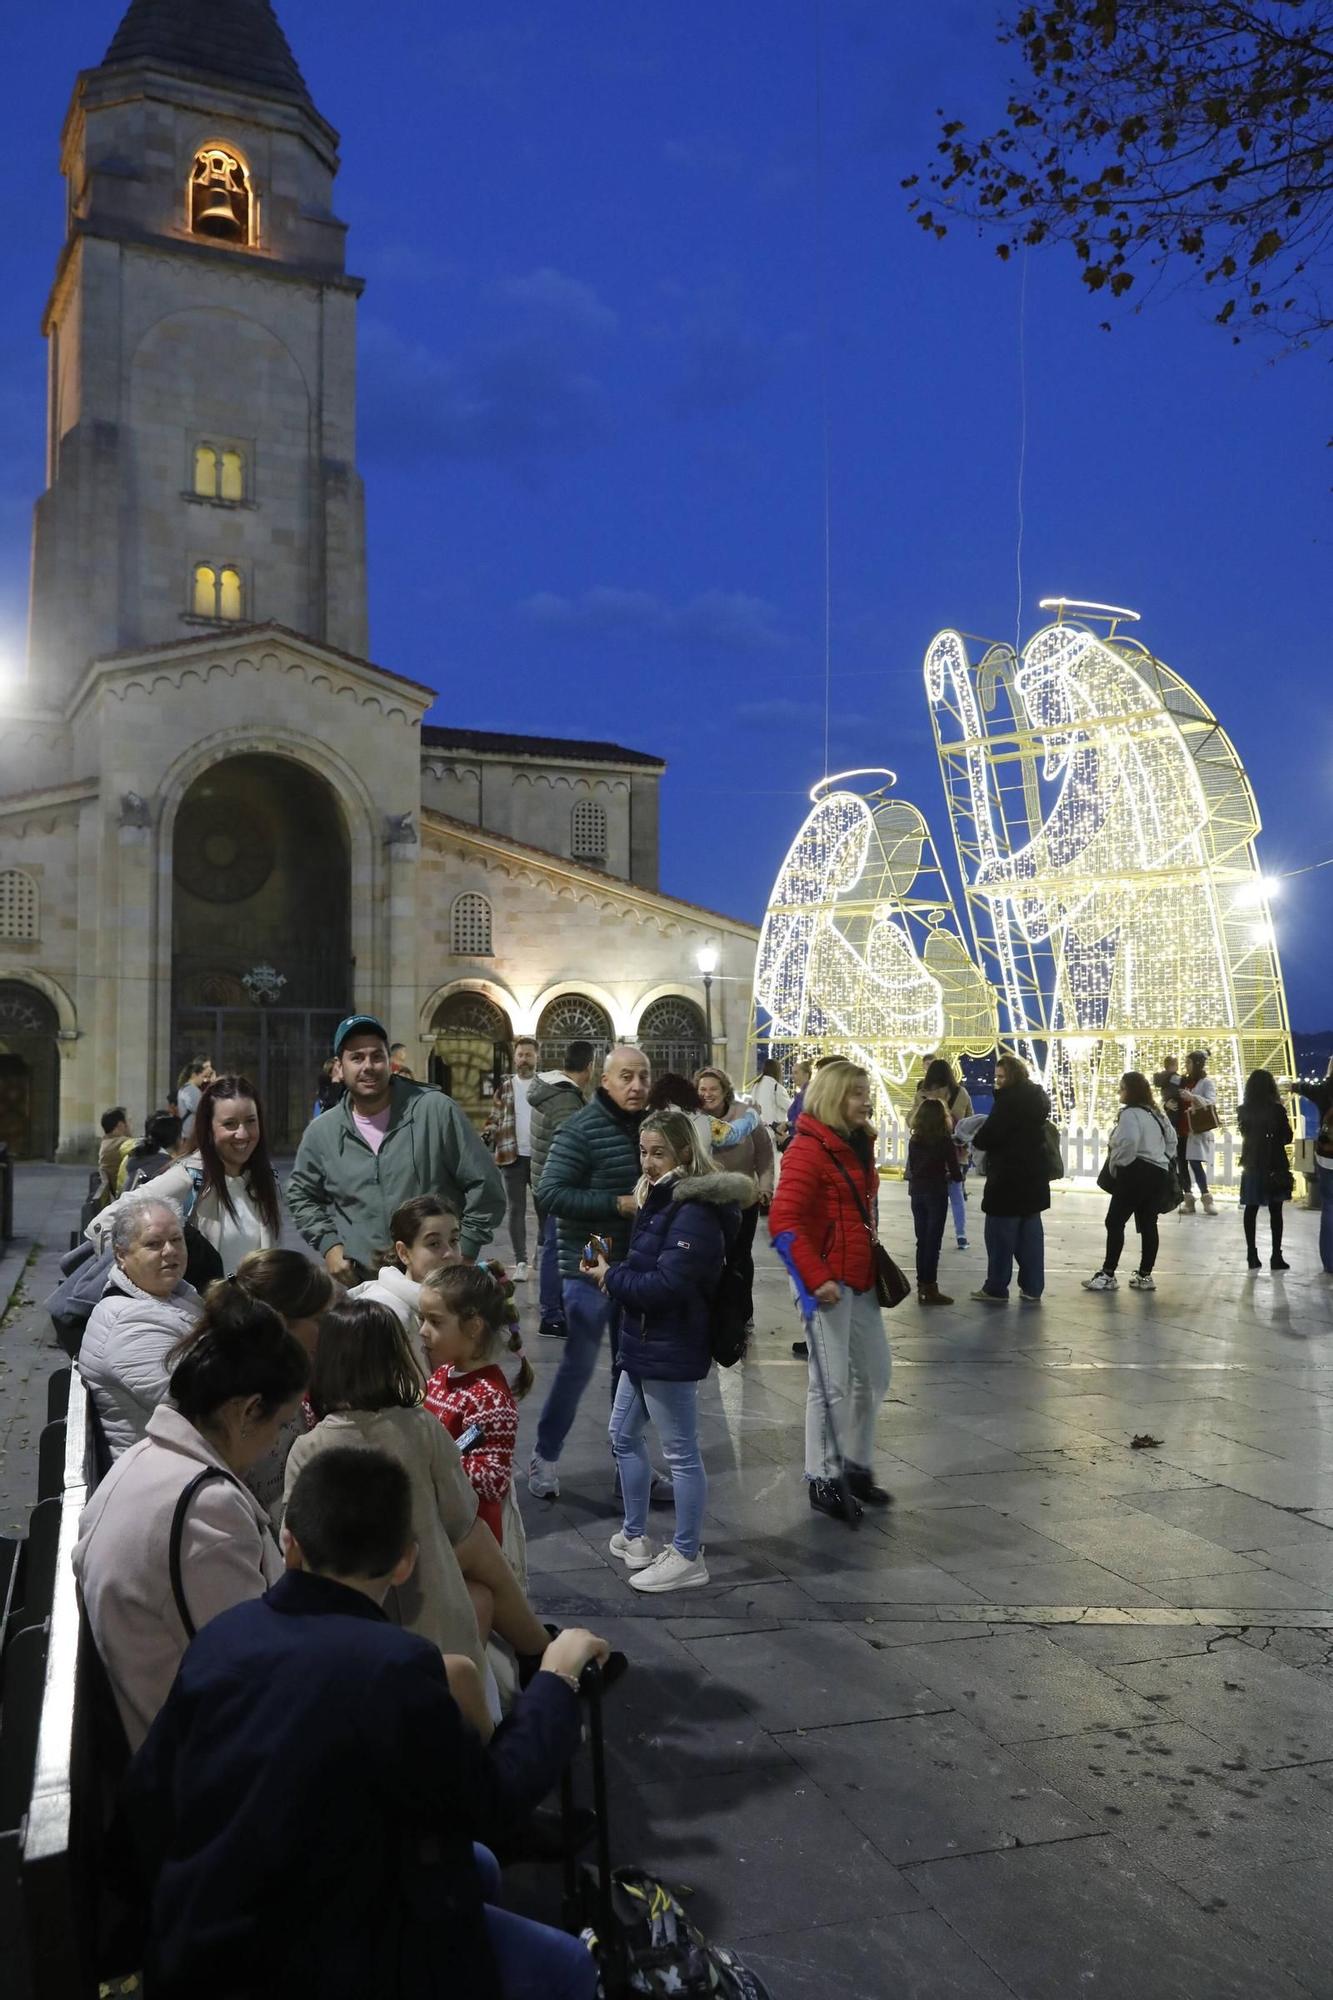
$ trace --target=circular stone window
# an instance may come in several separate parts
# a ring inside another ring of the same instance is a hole
[[[238,819],[235,807],[208,801],[188,802],[181,809],[176,828],[174,873],[177,881],[192,894],[210,903],[236,903],[256,894],[268,880],[274,865],[274,843],[269,827],[253,819]]]

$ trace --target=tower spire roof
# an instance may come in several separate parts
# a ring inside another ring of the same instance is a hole
[[[102,68],[148,63],[190,71],[226,82],[281,93],[310,103],[308,89],[269,0],[131,0],[104,58]]]

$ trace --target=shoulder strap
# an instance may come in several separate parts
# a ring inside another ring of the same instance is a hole
[[[203,1190],[205,1177],[202,1168],[187,1168],[190,1182],[190,1192],[182,1204],[182,1224],[190,1222],[196,1206]]]
[[[841,1161],[834,1155],[830,1154],[833,1163],[846,1182],[853,1195],[863,1224],[873,1239],[875,1233],[871,1223],[867,1204]]]
[[[168,1557],[170,1581],[174,1600],[188,1641],[194,1637],[197,1629],[191,1617],[184,1596],[181,1569],[181,1551],[185,1522],[190,1505],[197,1492],[205,1485],[220,1480],[235,1482],[231,1474],[218,1467],[205,1467],[188,1483],[179,1496],[171,1522]]]

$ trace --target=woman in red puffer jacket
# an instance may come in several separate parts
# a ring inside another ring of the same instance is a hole
[[[783,1157],[783,1168],[767,1221],[773,1239],[790,1232],[792,1256],[802,1279],[820,1308],[811,1325],[828,1395],[827,1410],[812,1370],[807,1395],[805,1472],[811,1507],[842,1519],[833,1428],[841,1442],[848,1487],[858,1503],[887,1506],[892,1496],[875,1483],[871,1465],[876,1417],[890,1385],[890,1353],[877,1297],[870,1224],[877,1224],[879,1190],[867,1071],[839,1058],[815,1071],[794,1136]]]

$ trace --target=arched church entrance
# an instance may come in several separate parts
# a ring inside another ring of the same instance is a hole
[[[563,1067],[569,1042],[581,1039],[591,1042],[594,1049],[594,1064],[598,1073],[614,1039],[612,1024],[604,1009],[599,1004],[582,994],[568,992],[551,1001],[542,1012],[536,1032],[539,1049],[539,1065],[542,1069]]]
[[[431,1025],[436,1038],[430,1059],[430,1080],[452,1096],[476,1124],[483,1125],[490,1114],[492,1095],[509,1067],[512,1028],[507,1013],[483,994],[464,990],[447,996],[436,1009]]]
[[[270,1146],[277,1152],[293,1151],[310,1116],[320,1067],[330,1050],[333,1028],[352,1006],[349,842],[335,795],[325,781],[290,758],[244,753],[213,766],[190,785],[176,817],[173,846],[172,1078],[193,1056],[208,1054],[218,1069],[243,1073],[255,1084],[263,1102]]]
[[[58,1016],[47,997],[19,981],[0,981],[0,1137],[14,1159],[48,1159],[54,1157],[58,1138],[59,1064],[57,1041]]]
[[[704,1015],[693,1002],[682,996],[665,996],[651,1003],[643,1012],[637,1030],[637,1040],[649,1060],[654,1076],[670,1073],[691,1078],[709,1059]]]

